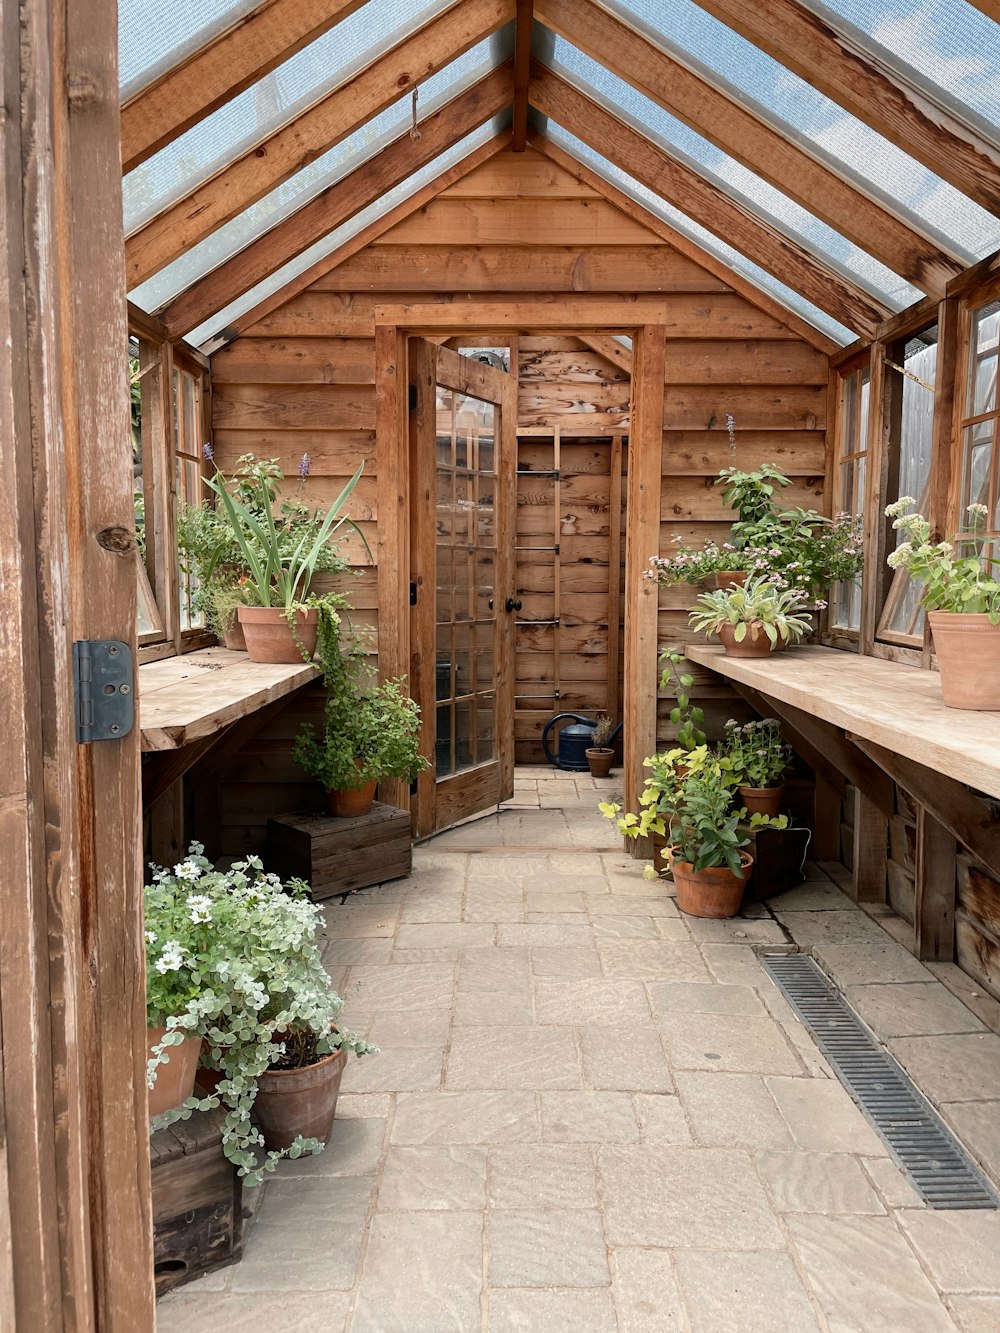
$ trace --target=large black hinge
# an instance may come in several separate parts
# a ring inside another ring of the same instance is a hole
[[[75,641],[73,648],[74,689],[76,712],[76,738],[78,743],[88,743],[98,740],[121,739],[131,731],[134,721],[134,670],[131,649],[124,641]]]

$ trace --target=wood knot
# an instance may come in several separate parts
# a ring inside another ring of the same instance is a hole
[[[96,539],[99,545],[108,552],[122,557],[130,555],[137,550],[137,546],[134,533],[122,526],[111,526],[99,532]]]
[[[100,100],[100,90],[97,83],[91,78],[86,76],[69,76],[67,83],[67,95],[70,106],[76,108],[83,108],[92,105]]]
[[[396,81],[396,86],[399,88],[405,88],[411,83],[411,76],[406,72],[402,72]]]

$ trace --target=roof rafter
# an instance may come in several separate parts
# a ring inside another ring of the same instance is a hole
[[[925,292],[942,297],[947,283],[965,268],[965,264],[806,150],[788,139],[758,115],[592,0],[536,0],[536,16],[540,21],[709,140]]]
[[[267,0],[121,106],[122,170],[128,173],[201,120],[360,8],[366,0]]]
[[[513,89],[512,66],[509,62],[491,72],[419,123],[420,139],[413,142],[407,130],[373,156],[168,303],[158,314],[172,335],[193,329],[397,186],[510,104]]]
[[[326,96],[147,223],[126,240],[126,274],[129,290],[135,288],[369,121],[422,82],[509,21],[514,15],[514,0],[461,0],[429,21]]]
[[[828,355],[837,354],[841,345],[786,305],[646,208],[542,133],[529,131],[529,143],[537,150],[634,219],[640,222],[662,240],[701,266],[749,302],[784,325],[813,346]]]
[[[604,359],[608,363],[626,372],[631,376],[633,359],[630,349],[610,335],[596,334],[580,334],[578,339]]]
[[[210,353],[244,333],[253,325],[309,287],[327,273],[360,251],[433,200],[438,195],[500,152],[510,147],[510,132],[504,131],[478,147],[344,243],[237,318],[210,341],[203,350]]]
[[[972,5],[994,21],[1000,24],[1000,0],[968,0]]]
[[[1000,153],[922,89],[915,86],[795,0],[697,0],[702,7],[852,113],[986,209],[1000,213]]]
[[[616,165],[752,260],[845,326],[873,338],[879,324],[891,312],[878,299],[819,261],[799,244],[740,203],[724,194],[718,187],[603,108],[552,71],[536,64],[533,68],[530,92],[532,105],[601,154],[611,156]]]
[[[514,152],[524,152],[526,145],[528,118],[528,87],[532,54],[532,32],[534,0],[516,0],[514,68],[514,94],[512,128],[512,147]]]

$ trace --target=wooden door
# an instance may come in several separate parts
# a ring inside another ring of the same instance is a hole
[[[415,835],[424,836],[508,799],[513,793],[513,524],[516,453],[516,382],[511,375],[418,338],[410,341],[411,613],[411,688],[422,709],[422,752],[432,758],[431,768],[418,779],[413,811]]]

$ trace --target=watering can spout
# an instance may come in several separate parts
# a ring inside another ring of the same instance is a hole
[[[591,747],[596,720],[579,714],[566,712],[555,715],[546,725],[542,734],[542,745],[547,761],[555,767],[568,771],[583,772],[589,770],[585,751]],[[558,753],[553,755],[548,742],[549,733],[559,722],[569,722],[559,731]],[[608,740],[611,745],[621,732],[624,724],[620,722]]]

